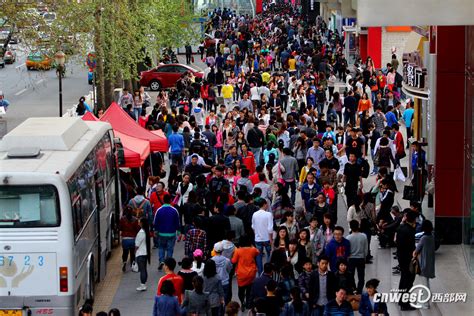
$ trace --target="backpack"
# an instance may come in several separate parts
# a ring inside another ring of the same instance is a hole
[[[138,219],[143,217],[144,215],[144,210],[143,208],[147,200],[145,198],[138,206],[136,203],[135,199],[132,199],[132,207],[133,215]]]
[[[361,174],[362,178],[368,178],[370,170],[370,167],[368,161],[365,159],[361,159],[361,160],[360,164],[362,173]]]

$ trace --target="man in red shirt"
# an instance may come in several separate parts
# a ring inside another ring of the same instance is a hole
[[[253,186],[254,186],[261,181],[259,179],[259,174],[263,172],[263,166],[260,165],[256,167],[256,171],[252,174],[249,177],[250,181],[251,181]],[[265,182],[267,182],[266,179]]]
[[[164,261],[164,269],[165,275],[159,279],[157,291],[157,295],[161,295],[161,288],[164,281],[169,280],[173,283],[175,290],[175,295],[178,299],[179,304],[182,305],[183,295],[182,296],[183,289],[183,285],[184,281],[183,281],[182,277],[174,273],[174,270],[176,266],[176,261],[172,258],[166,258]]]
[[[398,164],[399,166],[400,164],[400,159],[404,158],[406,156],[404,143],[404,139],[402,134],[399,130],[399,125],[397,124],[393,124],[392,126],[392,130],[394,134],[394,145],[396,150],[395,151],[395,157]]]

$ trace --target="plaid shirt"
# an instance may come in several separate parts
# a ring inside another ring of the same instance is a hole
[[[186,235],[185,246],[185,255],[192,258],[193,254],[193,252],[197,249],[201,249],[205,254],[206,252],[207,235],[204,230],[196,228],[193,228],[188,231]]]

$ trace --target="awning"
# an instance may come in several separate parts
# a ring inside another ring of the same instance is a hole
[[[150,145],[149,141],[136,138],[130,136],[119,132],[114,129],[114,135],[120,138],[123,147],[124,153],[125,164],[119,166],[121,167],[132,168],[138,168],[142,166],[145,160],[149,156],[150,152]],[[88,111],[82,118],[82,120],[87,121],[100,121],[95,115]]]
[[[111,124],[114,130],[129,136],[140,139],[148,141],[150,145],[150,150],[153,152],[168,152],[168,142],[166,136],[159,136],[143,128],[134,121],[117,103],[113,102],[104,114],[100,119],[102,121],[107,122]]]
[[[113,131],[116,137],[120,138],[122,144],[124,149],[125,164],[119,167],[138,168],[142,166],[150,153],[150,145],[148,141],[135,138],[119,132]]]

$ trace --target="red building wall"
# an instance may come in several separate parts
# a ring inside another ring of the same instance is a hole
[[[375,67],[377,68],[381,68],[382,52],[382,28],[380,27],[369,27],[368,29],[367,44],[367,56],[370,56],[374,62]]]
[[[443,230],[445,237],[453,240],[445,240],[449,243],[457,243],[461,241],[461,218],[463,212],[464,143],[465,79],[465,26],[437,26],[435,39],[436,43],[435,48],[437,55],[436,94],[436,128],[435,193],[435,213],[437,229]],[[455,49],[452,44],[456,42]]]
[[[360,34],[359,37],[359,53],[362,60],[363,61],[365,61],[368,55],[367,56],[368,44],[368,35],[366,34]]]

